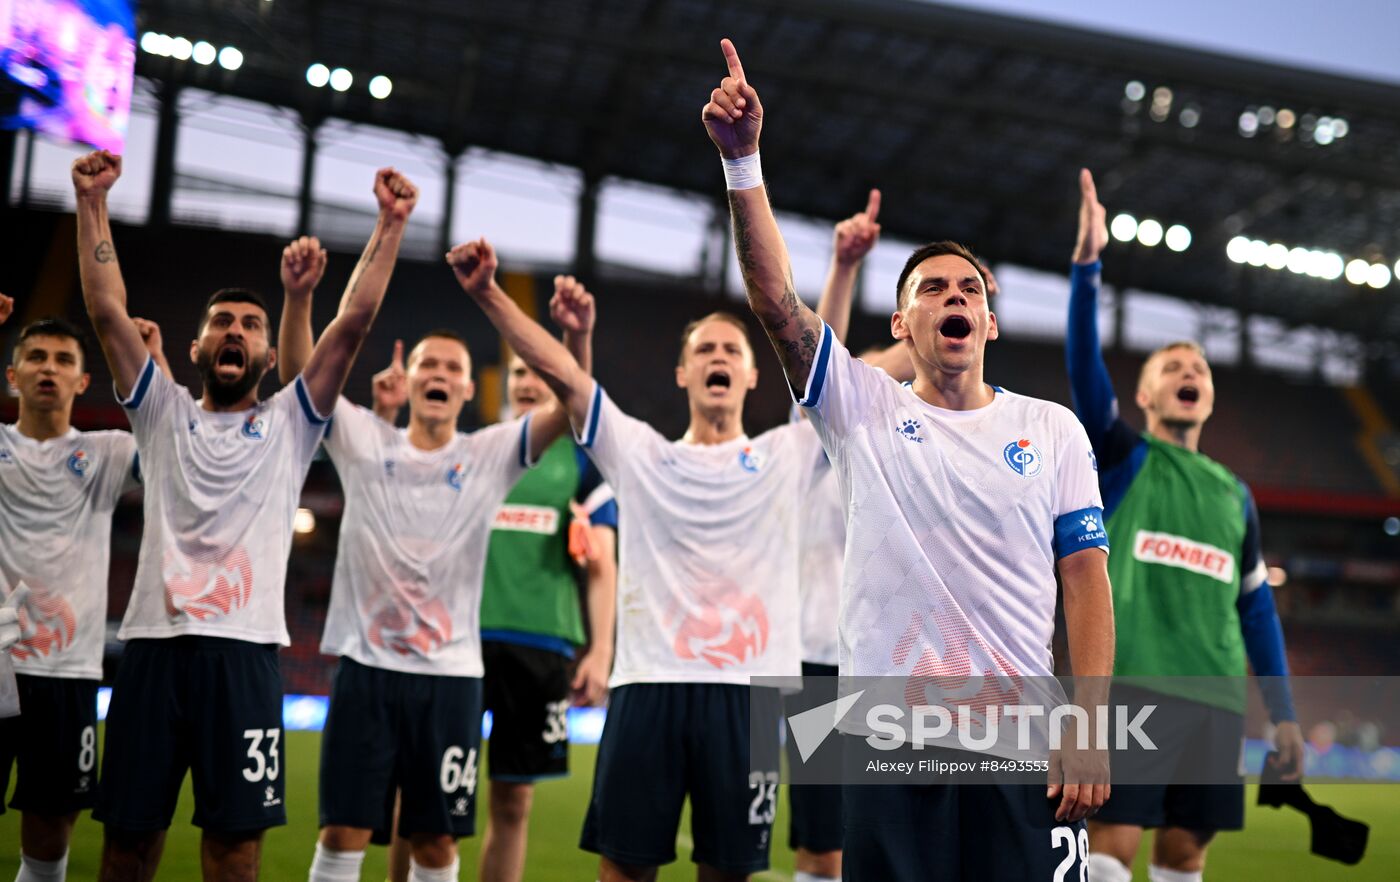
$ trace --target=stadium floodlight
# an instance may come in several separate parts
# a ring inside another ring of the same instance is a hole
[[[1298,274],[1305,274],[1308,270],[1311,264],[1311,252],[1307,249],[1295,245],[1295,247],[1289,250],[1286,264],[1286,268],[1291,272]]]
[[[1341,256],[1334,252],[1329,252],[1325,254],[1326,264],[1321,277],[1328,280],[1335,280],[1341,277],[1344,272],[1344,262]]]
[[[1345,138],[1349,131],[1349,123],[1343,118],[1338,117],[1333,119],[1332,124],[1332,130],[1334,138],[1339,139]]]
[[[1277,111],[1276,118],[1276,122],[1279,128],[1284,129],[1290,129],[1296,122],[1296,114],[1290,109],[1284,108]]]
[[[295,533],[304,535],[314,532],[316,528],[316,519],[313,511],[308,508],[298,508],[294,514],[293,528]]]
[[[1345,271],[1346,280],[1355,285],[1361,285],[1366,283],[1368,279],[1370,269],[1370,265],[1367,261],[1358,258],[1352,260],[1346,264]]]
[[[1397,260],[1394,267],[1394,271],[1397,276],[1400,277],[1400,260]]]
[[[1197,106],[1188,104],[1180,113],[1178,118],[1180,125],[1186,128],[1194,128],[1199,124],[1201,117],[1201,111]]]
[[[1261,240],[1251,240],[1249,244],[1247,261],[1251,266],[1258,267],[1263,267],[1267,261],[1268,255],[1268,243]]]
[[[141,50],[149,54],[158,55],[162,55],[163,42],[160,34],[152,31],[147,31],[142,34],[139,43]]]
[[[217,50],[212,44],[201,40],[194,44],[192,50],[192,59],[198,64],[207,66],[213,63],[217,56]]]
[[[1192,240],[1192,235],[1188,228],[1180,224],[1175,224],[1167,228],[1165,235],[1165,243],[1170,250],[1176,252],[1182,252],[1188,249]]]
[[[1334,134],[1332,121],[1330,117],[1322,117],[1318,122],[1314,135],[1315,140],[1319,145],[1326,146],[1332,143],[1334,139]]]
[[[1268,584],[1272,587],[1279,587],[1287,583],[1287,573],[1284,568],[1276,566],[1271,566],[1267,568],[1267,578]]]
[[[1266,126],[1273,125],[1276,119],[1276,112],[1273,107],[1265,105],[1258,110],[1257,116],[1258,124]]]
[[[1134,217],[1125,213],[1120,213],[1113,218],[1110,227],[1110,231],[1114,238],[1121,242],[1130,242],[1137,235],[1138,223]]]
[[[330,71],[324,64],[318,63],[314,63],[308,67],[306,74],[307,82],[312,86],[318,88],[326,86],[330,78]]]
[[[353,83],[353,74],[348,70],[344,68],[337,68],[330,72],[329,82],[332,89],[339,92],[344,92],[348,90]]]
[[[1145,219],[1139,223],[1137,230],[1137,241],[1145,246],[1154,247],[1163,240],[1163,229],[1160,223],[1151,219]]]
[[[1385,263],[1376,263],[1370,265],[1368,269],[1366,281],[1368,285],[1374,289],[1380,289],[1385,287],[1390,284],[1392,277],[1390,269]]]
[[[1286,246],[1280,243],[1273,243],[1268,246],[1266,254],[1265,264],[1271,269],[1276,270],[1282,270],[1287,266],[1289,250]]]
[[[171,41],[170,48],[170,56],[178,60],[185,61],[190,60],[193,50],[193,44],[187,39],[183,37],[176,37]]]
[[[1238,122],[1238,127],[1241,134],[1246,137],[1252,137],[1256,134],[1260,124],[1260,118],[1253,112],[1247,110],[1241,113]]]
[[[1385,519],[1383,523],[1383,530],[1389,536],[1400,536],[1400,519],[1394,516],[1390,516]]]
[[[1125,87],[1125,97],[1130,101],[1136,102],[1142,100],[1146,93],[1145,87],[1143,83],[1136,80],[1132,80],[1127,83]]]
[[[218,54],[218,63],[225,69],[231,71],[236,71],[242,66],[244,59],[243,53],[235,47],[231,46],[226,46],[221,49]]]
[[[392,82],[389,77],[382,75],[377,75],[370,80],[368,87],[370,94],[375,98],[381,100],[385,99],[391,94],[393,86]]]

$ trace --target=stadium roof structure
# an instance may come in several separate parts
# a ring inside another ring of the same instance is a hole
[[[1192,231],[1187,251],[1116,244],[1106,274],[1116,283],[1353,333],[1369,343],[1370,356],[1396,356],[1400,338],[1400,280],[1380,288],[1237,263],[1227,257],[1227,242],[1238,236],[1395,267],[1400,251],[1400,95],[1397,87],[907,0],[336,0],[144,0],[140,28],[237,44],[246,59],[237,71],[183,64],[141,52],[137,73],[294,108],[311,121],[332,116],[437,137],[449,154],[480,146],[579,167],[592,182],[614,175],[721,197],[719,164],[698,119],[700,108],[725,71],[717,40],[732,37],[765,104],[764,164],[778,208],[833,219],[863,206],[867,187],[884,188],[883,228],[903,238],[960,238],[991,259],[1063,272],[1074,237],[1078,167],[1093,168],[1110,214],[1121,211]],[[378,101],[361,88],[342,93],[307,86],[306,70],[314,62],[346,67],[360,84],[375,73],[392,77],[392,96]]]

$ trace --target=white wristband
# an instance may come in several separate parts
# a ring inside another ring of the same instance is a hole
[[[727,189],[732,190],[742,190],[755,188],[763,185],[763,179],[760,161],[760,155],[757,151],[752,154],[734,159],[722,159]]]

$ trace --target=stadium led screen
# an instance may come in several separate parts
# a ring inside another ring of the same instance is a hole
[[[135,61],[134,0],[0,0],[0,126],[7,128],[30,128],[76,142],[121,153],[129,120]]]

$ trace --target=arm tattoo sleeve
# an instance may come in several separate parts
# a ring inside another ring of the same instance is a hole
[[[730,193],[730,202],[736,251],[749,300],[791,379],[805,378],[815,358],[821,331],[821,319],[800,300],[796,292],[790,266],[783,267],[783,293],[775,309],[773,304],[763,302],[764,295],[759,288],[753,237],[749,221],[741,205]]]

